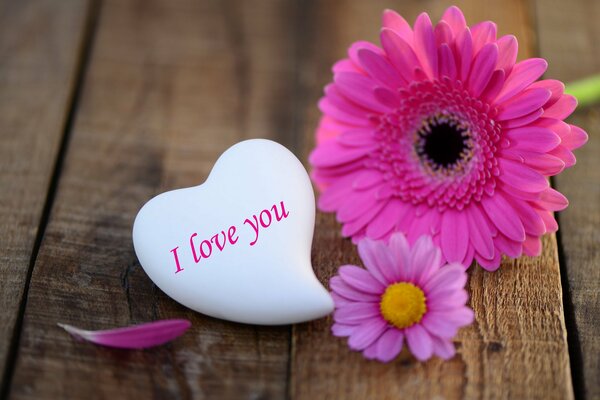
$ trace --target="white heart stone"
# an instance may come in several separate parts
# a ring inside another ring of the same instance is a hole
[[[145,271],[155,284],[169,296],[185,306],[210,316],[238,322],[268,325],[291,324],[318,318],[328,314],[333,310],[333,300],[314,275],[310,259],[315,217],[315,200],[309,177],[299,160],[286,148],[272,141],[261,139],[254,139],[241,142],[231,147],[219,158],[205,183],[199,186],[171,191],[158,195],[145,204],[136,217],[133,229],[133,241],[136,254]]]

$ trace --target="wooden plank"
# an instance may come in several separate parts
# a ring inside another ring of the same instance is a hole
[[[284,398],[289,354],[290,327],[257,327],[219,321],[188,310],[166,297],[150,281],[137,262],[132,248],[131,230],[134,217],[143,203],[161,191],[200,184],[222,151],[239,140],[256,136],[270,137],[287,144],[294,142],[287,134],[293,129],[293,89],[296,80],[294,7],[279,1],[247,2],[106,0],[102,5],[96,38],[55,202],[31,282],[20,351],[10,395],[16,399],[97,398]],[[185,336],[168,346],[137,352],[116,351],[76,342],[56,326],[57,321],[95,329],[171,317],[189,318],[194,326]]]
[[[72,0],[57,2],[49,0],[26,0],[22,1],[0,1],[0,311],[0,397],[4,389],[14,356],[10,349],[18,338],[20,308],[29,275],[30,263],[37,247],[36,239],[43,212],[73,95],[88,11],[88,1]]]
[[[330,332],[331,318],[297,326],[293,330],[290,392],[292,399],[334,398],[353,399],[378,398],[437,398],[568,399],[573,398],[562,304],[560,276],[555,236],[544,238],[544,251],[541,257],[506,261],[497,273],[488,273],[477,267],[471,269],[469,287],[472,306],[476,314],[476,323],[460,332],[455,341],[458,351],[457,356],[447,363],[436,358],[422,365],[406,355],[387,365],[367,361],[359,354],[348,350],[345,340],[333,337]],[[305,89],[308,93],[303,116],[304,158],[314,143],[313,134],[319,114],[314,105],[320,94],[322,86],[332,78],[328,67],[344,54],[346,47],[354,40],[365,39],[377,42],[381,9],[391,6],[386,2],[345,1],[342,5],[314,7],[310,19],[315,21],[308,40],[313,46],[301,67],[306,70]],[[519,37],[521,58],[533,55],[534,40],[529,9],[525,1],[512,0],[501,2],[458,1],[471,23],[486,19],[497,21],[501,33],[512,33]],[[340,265],[360,263],[354,247],[340,236],[340,228],[332,215],[318,214],[313,253],[313,263],[322,281],[326,283]],[[397,2],[395,9],[412,20],[425,6],[419,1]],[[437,2],[428,9],[433,18],[438,18],[450,2]]]
[[[600,106],[595,105],[577,112],[568,121],[585,129],[589,135],[589,141],[586,146],[576,151],[577,165],[555,179],[556,187],[570,199],[570,206],[559,215],[561,227],[560,236],[568,289],[567,306],[572,309],[573,314],[567,323],[575,389],[580,398],[600,399],[600,291],[600,254],[597,247],[600,242],[600,211],[598,207],[600,203],[600,170],[597,165],[600,152]],[[548,59],[550,66],[547,75],[567,82],[600,72],[600,56],[598,45],[600,34],[597,17],[600,13],[600,4],[595,1],[578,0],[569,2],[551,1],[536,1],[536,10],[538,23],[540,55]]]

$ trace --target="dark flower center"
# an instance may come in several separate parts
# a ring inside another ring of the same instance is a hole
[[[415,151],[426,168],[435,172],[442,171],[453,171],[460,167],[464,167],[466,162],[471,158],[473,146],[469,129],[452,116],[437,114],[432,117],[425,119],[421,127],[417,132],[415,144]]]

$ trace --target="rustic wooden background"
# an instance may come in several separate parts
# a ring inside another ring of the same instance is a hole
[[[560,234],[545,238],[543,256],[505,262],[499,273],[487,273],[472,267],[469,285],[477,321],[457,336],[458,355],[448,363],[435,359],[422,365],[405,354],[388,366],[367,361],[329,333],[330,318],[294,326],[256,327],[219,321],[190,311],[172,301],[153,285],[136,261],[131,242],[132,221],[141,204],[161,191],[202,183],[219,154],[235,142],[252,137],[268,137],[288,146],[304,161],[313,144],[313,133],[319,114],[315,104],[324,86],[331,78],[330,67],[352,41],[363,38],[377,42],[381,10],[392,7],[411,20],[424,9],[437,19],[450,2],[427,0],[253,1],[181,0],[0,0],[0,398],[21,399],[107,398],[306,399],[478,398],[495,399],[600,399],[600,105],[578,111],[570,120],[588,131],[591,141],[578,152],[578,165],[552,181],[572,202],[560,216]],[[520,41],[520,58],[537,55],[550,60],[549,76],[568,81],[600,71],[600,2],[594,1],[458,0],[470,23],[489,18],[497,22],[501,33],[515,33]],[[57,321],[97,329],[172,317],[189,318],[194,326],[184,337],[164,347],[143,351],[116,351],[75,341],[56,326]],[[318,214],[313,253],[315,270],[324,284],[340,264],[359,262],[353,246],[341,237],[333,216]]]

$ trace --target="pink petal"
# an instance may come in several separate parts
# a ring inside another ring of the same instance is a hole
[[[377,358],[377,349],[378,341],[375,341],[370,345],[365,348],[362,352],[363,357],[369,360],[373,360]]]
[[[449,25],[453,32],[455,36],[464,31],[466,27],[466,21],[464,16],[462,12],[459,8],[455,6],[451,6],[443,13],[442,20],[444,21]]]
[[[373,133],[370,129],[357,129],[353,130],[348,130],[341,133],[336,139],[339,144],[350,147],[361,147],[365,146],[372,147],[376,142]]]
[[[449,264],[439,269],[423,287],[424,291],[431,296],[437,296],[440,292],[462,289],[467,281],[467,275],[463,266],[460,264],[452,263],[454,264]]]
[[[536,152],[537,153],[545,153],[557,147],[561,142],[560,137],[550,129],[532,126],[505,130],[506,137],[511,142],[511,146],[519,150]]]
[[[356,179],[359,173],[355,173],[344,176],[337,180],[322,193],[318,201],[318,206],[321,211],[330,212],[336,211],[347,198],[348,195],[353,192],[352,182]]]
[[[372,125],[368,119],[372,112],[352,102],[340,92],[339,88],[334,84],[328,84],[325,88],[325,99],[331,103],[331,107],[334,107],[338,112],[342,112],[352,118],[357,122],[352,122],[353,125],[366,126]]]
[[[478,254],[476,254],[476,259],[478,263],[481,267],[487,271],[491,272],[495,271],[500,267],[501,259],[502,254],[498,251],[494,251],[494,257],[491,259],[487,259],[482,257]]]
[[[378,186],[371,189],[362,191],[357,191],[353,192],[351,197],[352,201],[347,201],[338,209],[337,216],[338,221],[345,223],[346,222],[350,222],[364,215],[368,211],[373,208],[375,202],[374,195],[375,191],[380,187]]]
[[[412,353],[417,359],[421,361],[425,361],[431,357],[433,352],[433,345],[432,340],[430,336],[424,328],[419,325],[415,325],[406,329],[404,332],[409,348]]]
[[[507,129],[521,127],[529,124],[539,119],[543,114],[543,109],[539,108],[533,112],[524,116],[518,118],[502,121],[502,126]]]
[[[377,146],[375,143],[371,146],[365,147],[359,147],[351,148],[342,146],[334,141],[328,141],[315,148],[309,156],[309,162],[316,167],[329,167],[354,161],[365,156]]]
[[[363,292],[377,295],[381,295],[384,291],[385,287],[373,277],[370,273],[363,269],[356,266],[348,265],[344,265],[339,268],[339,275],[345,283],[358,290]]]
[[[448,24],[444,21],[440,21],[434,28],[434,33],[436,45],[438,47],[443,44],[452,44],[453,40],[453,34],[452,30]]]
[[[395,278],[398,280],[405,280],[410,281],[412,278],[412,268],[410,260],[410,247],[406,238],[402,233],[397,232],[390,237],[389,246],[392,256],[395,261],[394,265],[395,267]]]
[[[577,126],[573,125],[569,125],[571,129],[570,134],[562,138],[562,144],[570,150],[576,149],[580,147],[588,141],[588,135],[584,130]]]
[[[529,153],[524,156],[524,160],[525,164],[529,166],[538,172],[544,175],[549,176],[557,175],[559,173],[565,168],[565,163],[559,158],[549,154],[541,154]]]
[[[554,212],[540,211],[540,215],[542,218],[544,222],[546,228],[546,232],[551,233],[556,232],[558,229],[558,224],[555,219],[554,216]]]
[[[379,319],[381,314],[378,303],[367,303],[355,302],[343,306],[335,310],[333,316],[335,321],[344,324],[353,325],[364,323],[368,324]]]
[[[324,114],[336,119],[337,120],[351,125],[364,127],[365,126],[369,126],[370,122],[368,118],[367,112],[365,111],[362,117],[355,115],[350,112],[351,108],[347,107],[342,108],[337,105],[333,102],[336,99],[330,96],[331,97],[325,97],[319,100],[318,105],[319,110]]]
[[[357,73],[345,72],[339,72],[334,75],[334,80],[339,90],[347,97],[355,103],[377,112],[384,113],[389,112],[389,108],[383,106],[380,102],[375,99],[373,92],[376,86],[375,82],[370,78]]]
[[[384,28],[381,32],[380,39],[383,47],[392,64],[394,65],[405,81],[412,81],[414,77],[414,72],[415,67],[420,66],[417,56],[411,46],[403,39],[394,32]]]
[[[518,215],[514,209],[500,192],[497,190],[493,196],[482,199],[481,203],[485,211],[490,219],[501,232],[514,241],[521,242],[525,240],[525,232],[521,221]]]
[[[544,59],[538,58],[532,58],[520,62],[516,64],[507,78],[503,89],[496,100],[497,103],[502,103],[521,92],[528,87],[541,76],[546,71],[548,64]]]
[[[379,361],[387,363],[395,358],[400,352],[402,348],[403,344],[404,336],[400,330],[394,328],[390,328],[383,333],[377,342],[376,351],[377,356],[376,357]]]
[[[365,49],[370,50],[378,54],[383,54],[382,50],[375,45],[369,42],[362,40],[353,43],[348,50],[348,54],[351,60],[359,71],[359,72],[364,73],[364,69],[361,68],[361,64],[360,60],[358,56],[359,51]]]
[[[413,32],[411,27],[405,19],[393,10],[387,9],[383,12],[382,23],[383,28],[387,28],[393,31],[404,40],[409,43],[411,43],[413,39]]]
[[[565,146],[559,145],[554,149],[549,152],[549,154],[553,155],[561,159],[565,163],[565,167],[568,168],[576,164],[576,159],[573,153]]]
[[[413,266],[414,274],[414,282],[422,287],[439,268],[441,263],[441,251],[434,245],[430,236],[421,236],[414,245],[411,251],[411,262]]]
[[[489,82],[496,65],[498,54],[498,49],[496,43],[486,43],[474,59],[468,83],[471,93],[475,97],[479,97]]]
[[[414,40],[415,44],[414,48],[418,58],[425,71],[430,78],[438,78],[438,70],[437,51],[433,29],[431,21],[427,13],[421,13],[416,19],[414,27]]]
[[[365,238],[358,243],[358,251],[361,259],[367,269],[375,279],[377,279],[382,285],[386,286],[393,281],[393,270],[394,260],[386,245],[381,241],[377,241],[367,238]]]
[[[345,223],[342,229],[342,235],[346,237],[352,236],[354,241],[356,234],[365,228],[380,211],[388,204],[384,201],[379,201],[371,206],[368,211],[359,216],[351,222]]]
[[[473,53],[476,54],[487,44],[491,42],[495,42],[496,38],[496,33],[497,29],[496,24],[490,21],[485,21],[474,25],[471,28],[473,40]]]
[[[387,107],[392,108],[398,108],[400,105],[400,101],[396,91],[391,90],[383,87],[375,88],[374,93],[375,98],[382,104]]]
[[[498,234],[494,239],[494,241],[499,253],[504,253],[510,257],[515,258],[520,256],[522,252],[522,246],[521,241],[515,241],[511,240],[502,234]]]
[[[357,327],[348,340],[349,347],[354,350],[362,350],[369,346],[377,340],[388,328],[388,324],[383,319],[379,318]]]
[[[462,81],[466,81],[469,74],[472,60],[473,52],[473,45],[471,33],[467,26],[458,36],[455,43],[456,49],[455,55],[457,56],[457,66],[459,66],[459,70],[460,72],[459,76]]]
[[[518,43],[516,37],[513,35],[505,35],[496,41],[499,51],[499,55],[497,64],[497,68],[503,69],[506,75],[510,72],[515,64],[517,58],[518,48]]]
[[[554,104],[547,108],[544,108],[544,117],[549,118],[554,118],[562,120],[568,117],[575,109],[577,105],[577,100],[574,96],[563,94]]]
[[[335,276],[330,279],[329,284],[331,289],[336,293],[349,300],[366,303],[371,302],[376,303],[380,301],[380,296],[363,292],[347,284],[338,276]]]
[[[444,256],[449,262],[461,262],[466,254],[469,242],[469,231],[467,223],[466,216],[455,210],[451,209],[445,211],[442,218],[441,235],[441,243]]]
[[[358,57],[362,66],[371,77],[382,84],[392,89],[397,89],[403,85],[403,80],[389,62],[383,57],[370,50],[362,49],[358,51]]]
[[[428,310],[433,311],[445,311],[455,309],[465,305],[469,297],[467,291],[463,289],[456,290],[456,289],[445,291],[444,292],[442,288],[436,295],[429,294],[427,302],[427,306]]]
[[[550,98],[544,106],[546,108],[550,107],[552,104],[556,103],[563,94],[564,93],[565,85],[560,81],[552,79],[543,80],[537,81],[531,84],[530,88],[544,88],[550,90],[552,94]]]
[[[545,233],[545,226],[543,221],[541,217],[534,208],[530,206],[528,202],[524,201],[516,201],[516,200],[512,202],[513,207],[519,215],[524,227],[525,231],[527,235],[540,236]]]
[[[384,208],[373,220],[368,226],[366,232],[368,237],[375,239],[380,239],[390,232],[394,227],[405,209],[400,203],[400,202],[392,199]]]
[[[354,301],[347,299],[348,298],[342,296],[335,292],[331,291],[330,294],[334,302],[335,308],[340,308],[347,305],[354,303]]]
[[[535,257],[540,256],[542,249],[541,241],[539,237],[533,237],[528,235],[526,239],[523,243],[523,251],[525,255]]]
[[[475,319],[473,310],[472,310],[466,306],[446,312],[448,313],[444,316],[454,323],[462,327],[471,324]]]
[[[338,323],[334,323],[332,326],[331,330],[333,335],[339,337],[345,337],[349,336],[356,330],[357,326],[355,325],[347,325]]]
[[[411,243],[415,243],[420,236],[425,235],[429,235],[429,236],[438,234],[441,226],[441,214],[434,208],[429,208],[424,214],[419,217],[414,219],[412,223],[408,228],[408,241]]]
[[[383,177],[381,172],[377,170],[366,170],[360,173],[357,177],[352,183],[352,188],[358,190],[362,190],[369,189],[383,181]]]
[[[508,120],[521,117],[533,112],[544,105],[549,98],[551,94],[550,90],[539,88],[534,89],[528,89],[513,97],[501,105],[501,110],[496,118],[500,121]]]
[[[450,48],[447,44],[443,44],[438,48],[439,72],[440,77],[446,76],[453,80],[456,78],[457,72],[456,67],[456,63],[452,52]]]
[[[567,198],[559,192],[553,188],[549,188],[541,193],[541,197],[536,203],[544,209],[551,211],[559,211],[563,210],[567,207],[569,203]]]
[[[363,71],[349,59],[342,59],[338,61],[332,66],[332,72],[336,73],[339,72],[357,72],[362,73]]]
[[[502,88],[504,84],[505,78],[505,73],[503,69],[498,69],[493,72],[491,77],[487,85],[481,95],[481,96],[485,101],[490,102],[494,99]]]
[[[454,345],[452,341],[439,338],[432,336],[433,344],[433,353],[444,360],[448,360],[454,357],[455,353],[456,353]]]
[[[473,204],[464,211],[468,219],[469,229],[469,237],[472,244],[476,251],[482,256],[487,259],[492,259],[494,256],[494,246],[491,232],[487,220],[477,204]]]
[[[548,182],[544,176],[523,164],[519,162],[512,161],[505,158],[499,158],[498,161],[499,166],[502,172],[498,178],[507,185],[525,192],[540,192],[544,190],[549,186]]]
[[[78,339],[109,347],[129,349],[140,349],[152,347],[164,344],[182,335],[185,331],[191,327],[191,321],[180,319],[169,319],[114,329],[94,331],[83,330],[66,324],[57,324]]]
[[[449,339],[454,337],[458,330],[458,326],[447,320],[445,316],[444,312],[429,311],[423,318],[420,323],[432,336]]]

